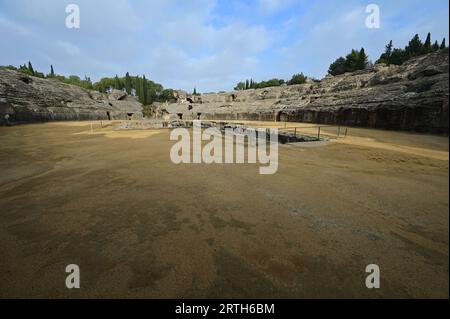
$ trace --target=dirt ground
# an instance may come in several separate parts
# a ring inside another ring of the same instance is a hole
[[[314,146],[283,145],[279,149],[279,169],[276,175],[259,175],[259,164],[210,165],[200,164],[173,164],[168,154],[172,146],[168,131],[114,131],[111,126],[101,129],[96,122],[92,134],[89,122],[37,124],[0,128],[0,297],[75,298],[346,298],[449,297],[449,140],[445,137],[350,128],[347,137]],[[368,290],[365,285],[365,267],[375,263],[381,268],[381,289]],[[67,290],[65,269],[68,264],[78,264],[81,271],[81,289]]]

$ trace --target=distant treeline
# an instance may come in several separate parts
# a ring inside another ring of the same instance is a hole
[[[252,79],[248,80],[244,82],[239,82],[234,89],[237,90],[260,89],[260,88],[273,87],[284,85],[289,85],[302,84],[306,83],[308,78],[302,73],[298,74],[294,74],[291,79],[292,80],[287,81],[280,79],[275,78],[267,81],[257,82]],[[315,78],[311,80],[316,81]]]
[[[93,83],[90,78],[86,76],[83,80],[79,76],[73,75],[67,77],[55,74],[53,65],[50,66],[50,71],[47,75],[34,69],[31,62],[26,63],[18,68],[11,66],[3,66],[4,69],[15,70],[28,75],[55,80],[68,84],[75,85],[90,90],[95,90],[102,93],[106,93],[110,89],[125,90],[128,94],[137,96],[138,100],[144,105],[148,105],[154,102],[174,101],[173,89],[164,89],[162,85],[149,80],[145,76],[130,76],[128,71],[124,77],[120,77],[116,76],[111,78],[108,77],[104,78],[97,82]]]

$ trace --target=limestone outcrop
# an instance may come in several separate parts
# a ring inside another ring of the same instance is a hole
[[[195,96],[180,92],[176,93],[177,103],[157,106],[161,113],[166,117],[188,119],[237,120],[294,121],[327,124],[335,124],[385,129],[410,130],[437,133],[448,133],[449,121],[448,109],[449,99],[449,64],[448,48],[427,55],[412,59],[400,66],[377,64],[366,70],[335,76],[328,76],[320,81],[299,85],[287,86]]]
[[[87,90],[76,86],[63,83],[56,80],[40,78],[26,75],[16,71],[0,69],[0,124],[6,124],[5,116],[9,117],[8,122],[14,123],[73,120],[97,120],[142,118],[142,105],[134,98],[121,91],[114,91],[108,94],[103,94],[96,91]]]

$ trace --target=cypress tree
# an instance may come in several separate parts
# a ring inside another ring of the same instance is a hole
[[[30,61],[28,63],[28,69],[33,76],[34,74],[34,70],[32,65]]]
[[[141,102],[143,105],[147,105],[148,93],[147,82],[145,76],[144,74],[141,82],[142,100]]]
[[[445,37],[442,41],[440,48],[441,50],[446,48],[446,41]]]
[[[127,94],[131,95],[132,86],[131,79],[129,74],[127,71],[125,78],[125,87]]]
[[[121,88],[120,81],[117,75],[116,74],[114,81],[114,88],[118,90],[122,89]]]
[[[427,36],[426,40],[423,46],[423,52],[426,53],[427,53],[431,52],[431,48],[432,44],[431,43],[431,33],[428,33]]]
[[[141,101],[142,95],[141,87],[141,83],[140,83],[141,81],[139,76],[137,76],[136,79],[136,94],[138,98],[138,101]]]
[[[53,65],[51,65],[50,77],[54,77],[55,75]]]

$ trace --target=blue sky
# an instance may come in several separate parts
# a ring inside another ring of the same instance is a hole
[[[329,64],[338,57],[344,55],[353,48],[364,47],[372,60],[376,60],[389,40],[393,40],[395,46],[403,47],[416,32],[424,39],[429,31],[440,42],[444,36],[448,39],[449,17],[449,0],[373,0],[369,1],[353,0],[245,0],[62,0],[0,0],[0,65],[19,65],[31,60],[35,68],[48,73],[52,63],[57,74],[89,76],[95,81],[105,76],[124,75],[127,71],[133,74],[143,74],[167,87],[191,91],[195,86],[199,92],[231,90],[238,81],[250,78],[259,81],[275,77],[289,79],[293,73],[303,72],[307,75],[320,78],[326,74]],[[65,28],[66,6],[71,3],[78,4],[81,12],[81,29],[69,29]],[[377,4],[381,11],[381,29],[368,29],[365,24],[366,16],[365,7],[371,3]]]

